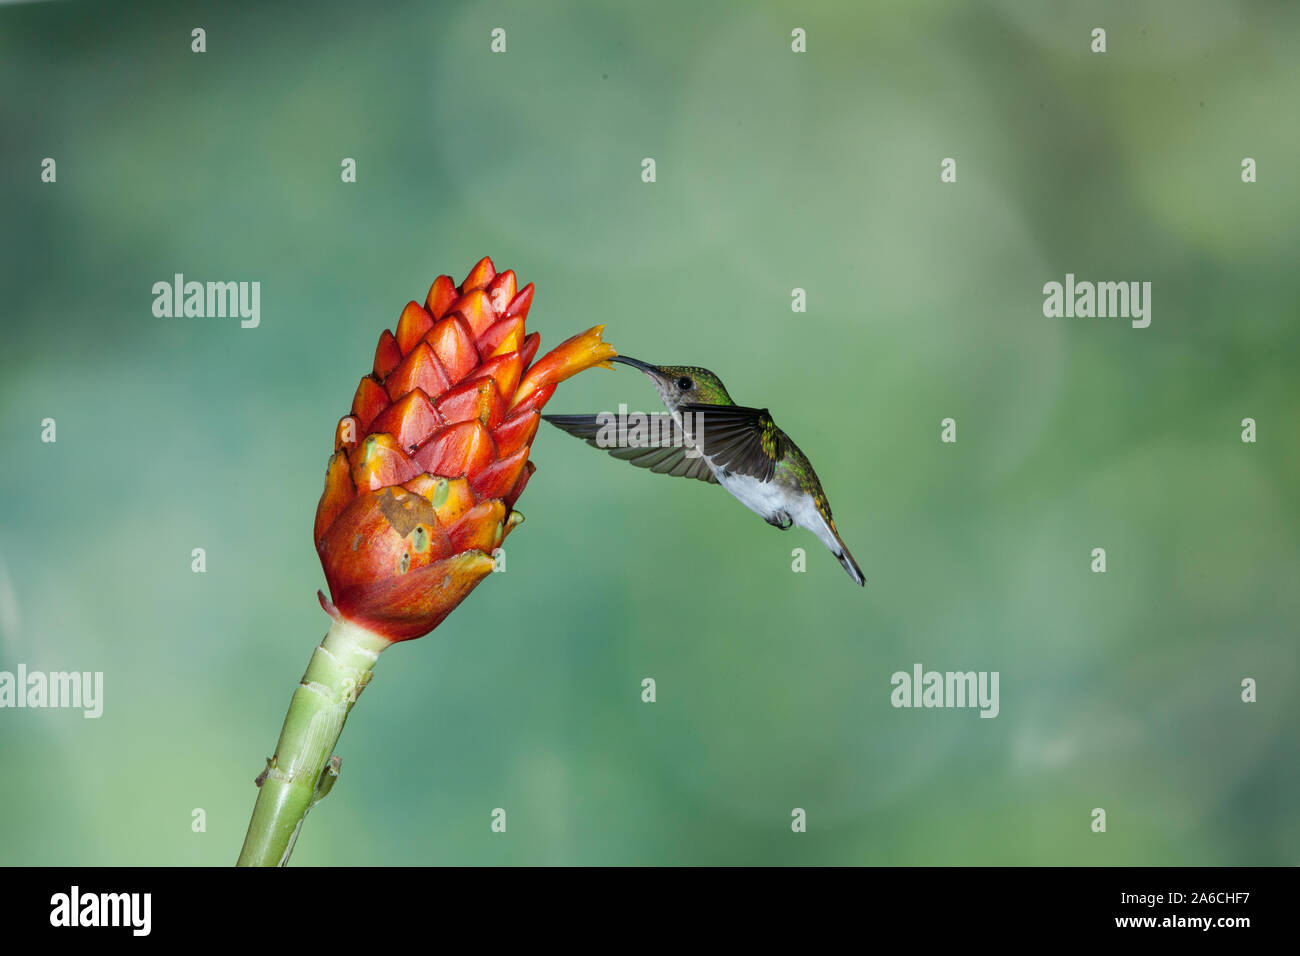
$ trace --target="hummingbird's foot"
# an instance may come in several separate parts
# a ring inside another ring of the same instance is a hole
[[[793,525],[793,521],[789,514],[784,511],[778,511],[766,518],[767,523],[781,530],[787,530]]]

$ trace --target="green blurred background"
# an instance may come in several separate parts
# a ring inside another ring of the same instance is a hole
[[[498,864],[1294,864],[1300,856],[1298,366],[1300,7],[1293,3],[822,3],[517,3],[487,5],[47,4],[0,7],[0,184],[4,332],[0,373],[0,669],[104,671],[105,712],[0,710],[0,863],[230,865],[293,687],[327,625],[310,527],[332,436],[383,328],[442,271],[460,277],[484,253],[539,288],[529,321],[547,347],[598,321],[617,348],[645,360],[713,367],[739,402],[767,406],[814,461],[869,585],[861,591],[806,531],[779,534],[716,488],[633,470],[544,425],[507,562],[435,634],[387,652],[342,738],[343,780],[305,825],[295,864]],[[890,707],[891,673],[924,667],[1001,672],[1001,716]],[[155,319],[151,286],[178,271],[195,280],[261,281],[261,327],[244,331],[234,319]],[[1044,319],[1041,288],[1065,277],[1153,282],[1151,328],[1105,319]],[[580,375],[557,393],[550,411],[656,407],[649,381],[622,367]],[[958,444],[939,443],[940,419],[958,420]],[[1108,29],[1108,53],[1088,52],[1094,26]],[[1091,548],[1108,549],[1108,573],[1090,573]],[[958,160],[958,183],[939,183],[942,158]],[[1240,702],[1242,678],[1259,680],[1258,703]],[[1092,807],[1107,809],[1108,833],[1090,832]],[[492,28],[507,29],[507,53],[488,51]],[[807,548],[807,573],[791,573],[791,548]],[[340,182],[341,158],[357,159],[358,182]],[[1239,440],[1245,416],[1258,420],[1258,444]],[[507,834],[489,831],[494,807],[508,810]],[[792,288],[807,289],[808,313],[791,313]],[[793,807],[807,809],[808,833],[791,833]],[[57,444],[40,443],[44,417],[57,419]],[[791,53],[792,28],[807,30],[808,53]],[[57,159],[57,184],[39,181],[45,156]],[[193,547],[206,548],[207,573],[190,572]],[[1258,161],[1258,183],[1240,181],[1245,156]],[[657,183],[641,182],[642,158],[657,160]],[[207,29],[207,53],[189,51],[196,26]],[[645,676],[657,679],[658,702],[640,701]]]

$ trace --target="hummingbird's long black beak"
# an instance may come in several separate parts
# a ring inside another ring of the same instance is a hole
[[[655,366],[625,355],[619,355],[613,357],[611,361],[629,365],[648,374],[655,375],[659,374],[659,369]]]

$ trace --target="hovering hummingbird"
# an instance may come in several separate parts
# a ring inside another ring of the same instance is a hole
[[[650,377],[669,412],[646,416],[643,422],[616,421],[613,415],[543,415],[545,420],[613,456],[658,473],[717,483],[774,527],[784,530],[796,524],[813,532],[834,555],[857,584],[865,586],[865,577],[836,530],[828,500],[808,459],[772,419],[767,410],[736,405],[717,376],[707,369],[685,366],[657,366],[626,356],[611,359],[638,369]]]

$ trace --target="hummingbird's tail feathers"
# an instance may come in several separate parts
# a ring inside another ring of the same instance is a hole
[[[687,477],[713,483],[717,481],[707,461],[695,446],[687,440],[669,413],[621,415],[603,413],[599,415],[542,415],[544,419],[562,430],[583,440],[592,446],[609,452],[611,456],[656,473],[679,477]]]
[[[814,533],[839,561],[851,578],[860,586],[865,586],[867,580],[834,525],[809,497],[802,506],[791,513],[796,523]]]

